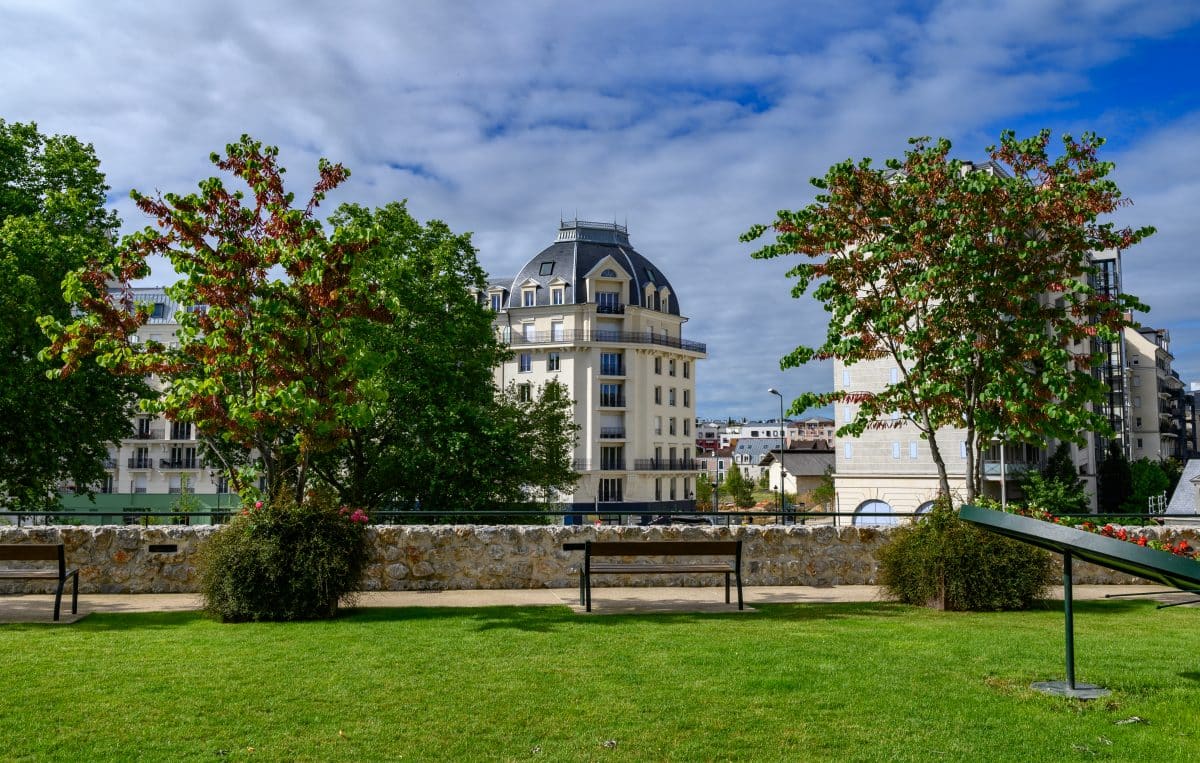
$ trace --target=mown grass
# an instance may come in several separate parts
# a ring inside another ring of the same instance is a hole
[[[0,625],[4,686],[0,702],[0,758],[32,759],[567,760],[1184,760],[1200,758],[1200,611],[1183,608],[1155,611],[1152,603],[1127,600],[1076,604],[1078,677],[1115,690],[1109,699],[1082,704],[1031,692],[1030,682],[1063,677],[1063,620],[1056,604],[1034,612],[990,614],[942,613],[889,604],[762,606],[753,614],[579,616],[563,608],[362,609],[326,623],[222,625],[195,614],[92,615],[72,626]]]

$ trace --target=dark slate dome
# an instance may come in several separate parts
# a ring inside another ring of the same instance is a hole
[[[527,262],[506,287],[510,289],[506,308],[521,307],[521,286],[531,281],[538,283],[535,306],[551,305],[550,284],[565,282],[565,304],[581,304],[589,301],[583,285],[584,279],[603,258],[610,257],[630,280],[624,299],[628,305],[643,305],[642,295],[647,284],[653,284],[656,290],[669,289],[668,303],[661,306],[661,312],[679,316],[680,312],[675,291],[664,274],[649,260],[630,245],[627,227],[612,223],[602,223],[574,220],[561,222],[556,241]]]

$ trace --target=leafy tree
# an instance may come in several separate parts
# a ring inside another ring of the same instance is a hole
[[[826,467],[822,477],[819,486],[810,492],[810,499],[817,505],[828,508],[834,504],[836,498],[836,494],[833,476],[833,465]]]
[[[789,270],[796,298],[812,290],[831,315],[826,340],[820,347],[798,347],[780,361],[784,369],[834,357],[847,365],[887,358],[898,368],[898,381],[877,392],[848,390],[804,394],[792,403],[791,414],[837,402],[857,404],[855,417],[837,431],[842,437],[910,422],[929,443],[943,496],[951,491],[938,431],[945,427],[965,427],[967,443],[967,501],[973,500],[982,487],[982,451],[995,433],[1002,432],[1009,441],[1077,440],[1080,431],[1108,431],[1107,421],[1092,408],[1100,401],[1104,385],[1092,376],[1091,337],[1117,341],[1130,311],[1146,308],[1130,294],[1109,298],[1089,287],[1090,254],[1113,248],[1127,249],[1154,231],[1150,228],[1118,230],[1099,219],[1127,202],[1108,175],[1114,165],[1096,158],[1104,140],[1087,132],[1079,141],[1064,135],[1061,155],[1053,159],[1047,154],[1048,130],[1023,141],[1004,131],[999,146],[989,148],[990,164],[979,168],[949,158],[950,141],[915,138],[902,160],[891,159],[880,169],[867,160],[841,162],[811,183],[819,190],[814,203],[797,211],[780,211],[773,227],[777,239],[752,255],[764,260],[800,253],[810,259]],[[756,225],[741,237],[747,241],[761,238],[768,226]]]
[[[351,321],[347,340],[354,344],[355,375],[363,380],[366,415],[347,429],[347,438],[317,459],[317,470],[348,504],[370,508],[395,505],[464,509],[531,500],[535,492],[546,500],[574,484],[578,477],[569,463],[576,433],[571,402],[561,385],[551,384],[523,401],[515,390],[497,390],[492,369],[507,353],[492,328],[492,313],[480,305],[471,290],[482,290],[486,281],[468,234],[454,234],[442,221],[417,222],[401,202],[372,211],[356,205],[342,206],[330,219],[341,230],[371,243],[361,270],[394,318],[384,324],[364,317]]]
[[[769,488],[769,474],[767,471],[763,471],[760,475],[758,480],[757,487],[762,490],[765,490]]]
[[[1041,476],[1050,481],[1058,482],[1066,486],[1083,490],[1083,482],[1079,479],[1077,469],[1072,458],[1070,445],[1065,442],[1060,442],[1042,470]]]
[[[1077,471],[1071,456],[1070,446],[1066,443],[1060,443],[1041,472],[1026,473],[1021,482],[1026,504],[1057,514],[1078,513],[1087,512],[1089,505],[1089,499],[1083,482],[1078,478]]]
[[[738,508],[749,508],[754,504],[753,495],[753,486],[745,477],[739,467],[733,464],[726,474],[725,485],[726,490]]]
[[[47,355],[62,358],[61,378],[73,376],[90,355],[118,375],[138,378],[153,373],[167,384],[161,396],[145,405],[146,410],[196,424],[212,456],[221,462],[242,497],[255,494],[256,454],[272,498],[288,494],[297,505],[303,500],[313,457],[335,446],[368,413],[355,374],[364,361],[350,357],[349,320],[389,321],[391,317],[370,284],[358,277],[368,243],[336,229],[330,236],[314,215],[319,202],[350,175],[342,165],[321,160],[312,193],[304,206],[294,206],[294,196],[284,188],[277,150],[246,137],[226,147],[226,156],[211,155],[215,166],[248,186],[249,193],[228,190],[219,177],[202,181],[198,193],[153,198],[134,191],[136,205],[158,224],[126,238],[113,256],[92,252],[87,266],[66,276],[64,296],[80,312],[71,319],[44,317],[42,327],[54,340]],[[149,275],[148,256],[164,255],[183,279],[166,290],[181,306],[176,346],[133,341],[150,314],[149,305],[135,305],[128,287],[114,295],[108,287]]]
[[[1097,481],[1098,505],[1101,513],[1117,513],[1132,493],[1132,477],[1130,465],[1120,444],[1115,440],[1111,440],[1108,445],[1105,456],[1098,469]]]
[[[1170,478],[1163,466],[1163,462],[1146,458],[1142,458],[1129,464],[1130,480],[1130,494],[1121,507],[1123,511],[1142,514],[1148,513],[1149,498],[1161,496],[1169,491],[1171,484]]]
[[[50,508],[56,501],[56,486],[67,481],[83,492],[105,477],[104,461],[108,446],[128,435],[137,399],[149,392],[140,379],[114,378],[93,361],[81,362],[68,383],[58,383],[46,377],[53,366],[38,356],[49,343],[36,322],[42,314],[68,321],[71,309],[62,296],[61,282],[66,275],[90,259],[104,256],[115,247],[118,218],[104,207],[108,187],[93,148],[69,136],[43,136],[34,124],[0,122],[0,356],[0,502],[7,500],[22,508]]]
[[[713,486],[707,474],[702,474],[697,477],[696,486],[696,507],[698,511],[706,511],[712,508],[713,492]]]

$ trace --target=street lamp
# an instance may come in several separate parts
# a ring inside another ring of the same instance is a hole
[[[780,440],[781,446],[779,458],[780,470],[779,501],[779,509],[781,513],[781,521],[786,524],[786,518],[782,516],[785,507],[784,488],[784,467],[783,456],[785,448],[784,415],[784,400],[782,394],[774,388],[769,388],[768,392],[773,395],[779,397],[780,409]]]

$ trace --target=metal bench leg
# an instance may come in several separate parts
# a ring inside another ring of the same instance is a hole
[[[77,614],[78,586],[79,574],[77,570],[73,575],[72,602],[72,615]]]
[[[581,566],[579,573],[579,602],[581,606],[585,604],[585,576],[583,567]]]
[[[724,575],[725,579],[725,603],[728,604],[730,603],[730,573],[726,572]]]
[[[63,577],[59,579],[56,591],[53,618],[54,621],[58,621],[60,617],[61,597],[65,586],[66,578]]]
[[[736,580],[738,596],[738,610],[744,610],[743,597],[743,593],[741,572],[739,567],[736,574]]]
[[[592,604],[592,585],[589,572],[587,577],[586,590],[586,595],[585,612],[591,612]]]

